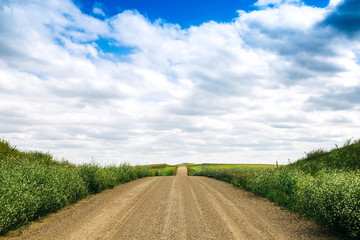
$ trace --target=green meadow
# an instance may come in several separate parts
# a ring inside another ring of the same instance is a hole
[[[212,172],[221,171],[225,171],[235,173],[244,173],[249,171],[253,169],[276,168],[276,165],[260,164],[214,164],[204,163],[202,164],[187,164],[188,171],[189,175],[200,175],[200,173],[205,171],[209,172],[214,171]]]

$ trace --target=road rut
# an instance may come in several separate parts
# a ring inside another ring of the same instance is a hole
[[[204,177],[188,177],[186,167],[180,167],[175,177],[152,177],[141,179],[121,185],[115,188],[87,198],[81,201],[30,225],[20,236],[7,236],[0,239],[155,239],[303,239],[340,239],[325,229],[299,217],[295,214],[282,210],[277,206],[265,199],[258,197],[251,193],[238,189],[227,183]]]

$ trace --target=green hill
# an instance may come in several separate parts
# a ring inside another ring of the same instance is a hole
[[[352,141],[348,140],[343,147],[337,147],[333,150],[327,151],[323,149],[314,150],[308,153],[306,153],[307,157],[301,159],[285,167],[291,169],[296,169],[311,173],[315,173],[325,168],[348,170],[360,170],[360,140]]]

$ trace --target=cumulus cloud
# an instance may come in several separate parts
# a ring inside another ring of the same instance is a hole
[[[99,19],[82,13],[71,1],[54,1],[41,2],[6,1],[0,8],[0,95],[0,134],[16,145],[51,152],[75,162],[90,161],[92,157],[105,164],[127,161],[133,164],[195,162],[287,162],[288,158],[295,159],[302,156],[303,151],[340,143],[360,132],[358,110],[360,68],[358,59],[359,43],[353,36],[357,33],[355,12],[350,11],[353,1],[331,1],[327,8],[312,8],[299,1],[258,1],[259,10],[239,13],[239,17],[228,23],[209,22],[183,29],[180,25],[167,23],[160,20],[152,21],[134,10],[128,10],[107,18],[101,5],[93,5],[93,13],[103,17]],[[115,59],[98,44],[99,40],[111,43],[115,47],[128,47],[133,50]],[[343,19],[347,19],[353,24],[342,28]]]

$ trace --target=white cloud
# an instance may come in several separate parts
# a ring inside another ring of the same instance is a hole
[[[100,8],[96,7],[94,8],[93,8],[92,12],[97,15],[99,15],[104,17],[105,15],[104,11]]]
[[[153,22],[135,11],[125,11],[113,17],[100,20],[84,14],[70,1],[54,1],[39,4],[12,1],[0,7],[0,111],[0,134],[19,147],[48,151],[76,162],[88,161],[93,157],[103,164],[127,161],[138,164],[166,162],[170,163],[189,162],[245,162],[286,163],[288,158],[294,160],[302,155],[303,151],[321,147],[331,147],[360,134],[357,98],[359,92],[360,70],[356,53],[360,49],[358,41],[338,35],[335,31],[320,24],[331,10],[309,7],[302,4],[291,4],[287,1],[258,1],[258,5],[277,4],[277,8],[267,8],[247,13],[243,12],[231,23],[210,22],[184,29],[177,25],[164,23],[160,20]],[[134,50],[122,60],[115,60],[102,50],[95,41],[99,39],[108,40],[117,47],[130,47]]]
[[[302,0],[259,0],[253,5],[261,7],[266,7],[272,5],[278,6],[282,4],[298,4],[302,3]]]

